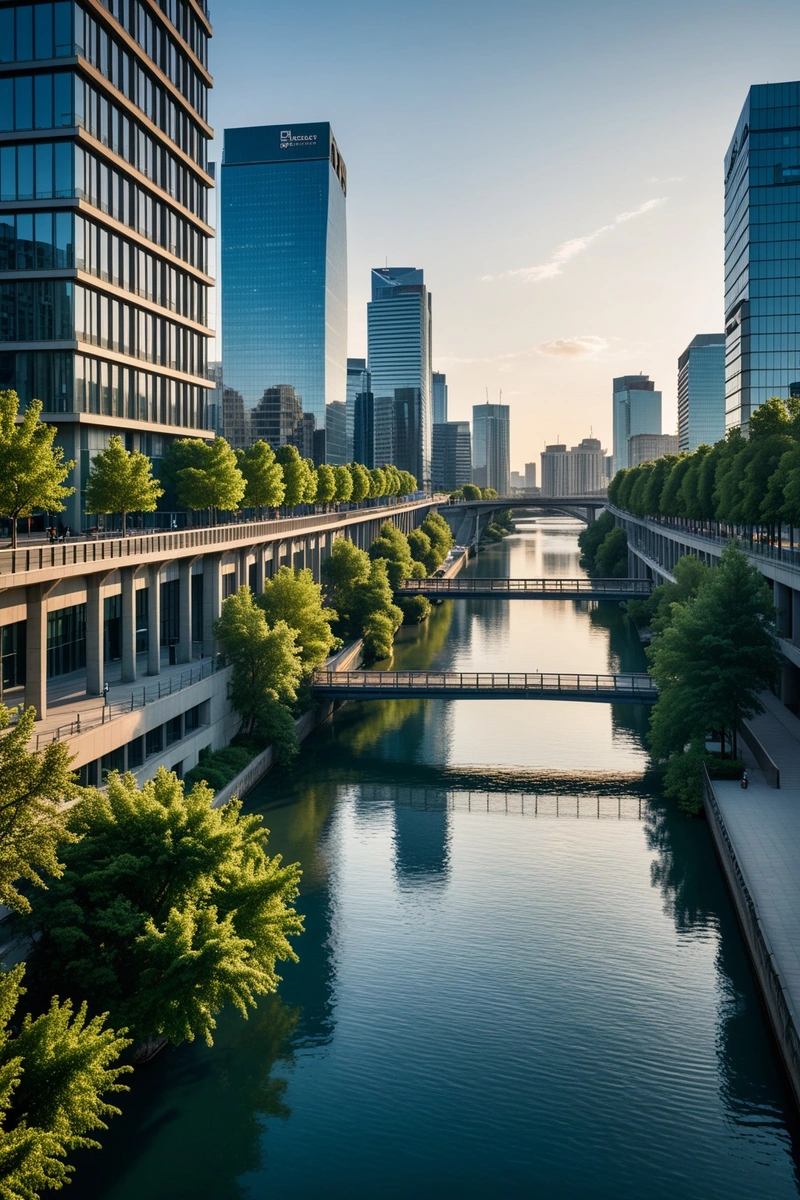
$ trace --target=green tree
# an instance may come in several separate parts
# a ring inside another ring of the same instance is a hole
[[[433,549],[431,539],[422,527],[411,532],[408,536],[409,547],[412,558],[424,565],[427,575],[432,575],[439,566],[439,562]]]
[[[687,604],[697,596],[706,580],[709,569],[700,559],[693,555],[684,555],[676,564],[673,570],[675,582],[669,581],[655,588],[650,598],[653,613],[652,626],[655,632],[662,632],[671,624],[674,606]]]
[[[106,794],[90,792],[69,812],[69,825],[77,840],[65,850],[66,870],[37,901],[29,920],[38,937],[31,963],[36,978],[74,997],[88,995],[109,1012],[114,1026],[128,1029],[139,1049],[151,1051],[164,1041],[178,1043],[201,1036],[211,1045],[216,1016],[228,1002],[245,1015],[259,997],[277,988],[276,961],[297,960],[288,938],[301,933],[302,924],[292,905],[298,893],[299,868],[266,856],[266,833],[258,816],[243,816],[238,799],[215,809],[211,789],[200,783],[187,792],[176,776],[160,768],[155,778],[139,789],[133,776],[110,775]]]
[[[467,501],[480,501],[482,498],[481,488],[473,484],[465,484],[461,490],[462,491],[463,499]]]
[[[127,512],[153,512],[157,508],[158,502],[164,491],[152,474],[152,463],[148,457],[139,451],[127,452],[120,436],[113,435],[110,439],[108,448],[93,458],[86,489],[86,512],[98,514],[121,514],[123,536],[127,535]]]
[[[642,494],[642,503],[643,515],[660,515],[661,511],[662,495],[678,461],[677,456],[673,455],[665,455],[655,461],[650,472]]]
[[[331,555],[322,566],[323,574],[327,587],[332,591],[334,604],[339,615],[339,629],[345,637],[364,637],[365,651],[368,659],[381,659],[390,656],[393,637],[403,618],[403,613],[394,603],[385,559],[381,558],[371,561],[367,554],[343,538],[335,541]]]
[[[386,483],[386,488],[385,495],[392,497],[399,496],[401,484],[399,471],[395,465],[386,463],[383,467]]]
[[[437,560],[433,570],[437,569],[442,564],[454,543],[454,538],[447,522],[438,512],[431,511],[426,516],[421,525],[421,529],[428,537],[431,543],[432,551]],[[420,557],[415,554],[414,558]]]
[[[335,479],[335,498],[337,502],[347,502],[352,498],[354,484],[353,477],[349,468],[341,465],[333,468]]]
[[[710,446],[703,444],[686,459],[688,466],[680,481],[678,502],[683,512],[688,518],[698,520],[713,516],[713,505],[709,505],[709,510],[707,514],[702,511],[701,486],[703,465],[712,451]]]
[[[246,450],[236,450],[237,465],[244,479],[246,488],[242,501],[243,507],[257,509],[260,517],[263,507],[278,508],[283,503],[285,494],[282,470],[270,445],[263,440],[259,440]]]
[[[382,468],[372,468],[370,471],[371,484],[370,489],[370,498],[379,498],[387,494],[387,481],[385,473]]]
[[[203,470],[206,462],[206,452],[207,442],[198,438],[180,438],[170,443],[165,452],[159,467],[159,479],[164,491],[163,507],[168,511],[173,511],[181,507],[179,493],[181,472],[188,468]]]
[[[233,511],[238,508],[245,494],[246,486],[244,477],[238,465],[236,454],[224,438],[216,437],[212,442],[203,444],[202,452],[194,451],[202,465],[185,467],[177,472],[177,482],[178,500],[182,507],[193,510],[211,510],[215,515],[217,510]]]
[[[264,614],[269,625],[274,628],[281,621],[294,630],[303,668],[306,673],[321,665],[338,644],[330,627],[338,617],[334,609],[323,607],[322,587],[315,583],[312,572],[307,569],[296,571],[284,566],[264,586],[264,593],[256,598],[256,604]]]
[[[398,590],[406,578],[424,578],[426,574],[425,566],[412,559],[408,540],[396,526],[387,521],[381,527],[381,534],[370,546],[369,555],[371,560],[382,559],[386,561],[389,581],[393,591]]]
[[[584,528],[578,535],[578,542],[581,552],[580,565],[590,576],[599,574],[597,567],[597,552],[607,536],[615,527],[615,521],[613,515],[605,510],[596,520]]]
[[[627,578],[628,568],[627,536],[621,527],[615,527],[606,536],[596,552],[596,569],[599,577],[610,578]]]
[[[683,455],[679,457],[669,456],[672,461],[657,503],[656,510],[650,510],[650,515],[665,515],[679,517],[687,516],[683,484],[691,468],[693,456]]]
[[[62,485],[75,465],[74,460],[65,461],[63,449],[53,444],[57,432],[56,427],[41,422],[42,403],[37,400],[32,400],[18,421],[20,401],[16,391],[0,391],[0,515],[10,519],[12,546],[17,547],[17,522],[20,517],[29,517],[37,509],[52,513],[65,511],[64,501],[75,492],[75,488]]]
[[[63,869],[59,859],[59,847],[70,840],[64,804],[81,795],[76,776],[69,770],[70,758],[65,742],[53,742],[40,751],[29,751],[28,746],[33,735],[36,712],[33,707],[27,707],[16,725],[9,729],[10,717],[8,710],[0,704],[0,730],[5,731],[0,739],[0,903],[21,913],[30,911],[29,899],[18,889],[21,881],[44,888],[47,876],[58,877]]]
[[[86,1003],[74,1011],[72,1003],[53,1000],[48,1011],[36,1017],[18,1014],[25,968],[22,964],[0,975],[0,1194],[8,1200],[35,1200],[45,1190],[59,1190],[70,1181],[75,1168],[65,1161],[68,1154],[76,1150],[102,1147],[89,1135],[107,1128],[107,1120],[120,1112],[105,1097],[128,1090],[118,1079],[132,1068],[118,1065],[119,1057],[131,1042],[105,1026],[105,1017],[88,1018]]]
[[[355,463],[351,463],[349,467],[353,483],[353,489],[351,497],[352,501],[358,503],[369,497],[371,480],[369,470],[361,464]]]
[[[481,499],[485,500],[498,499],[498,493],[496,489],[488,487],[481,489]]]
[[[304,475],[304,480],[303,501],[308,504],[315,504],[317,500],[318,485],[316,468],[312,459],[303,459],[302,464]]]
[[[285,492],[284,502],[287,507],[292,508],[305,501],[306,487],[306,467],[296,447],[290,445],[286,445],[279,448],[276,452],[276,458],[282,470]]]
[[[418,490],[418,486],[417,479],[409,472],[404,470],[400,472],[400,494],[404,496],[410,496]]]
[[[628,498],[628,509],[635,515],[642,517],[648,515],[646,505],[649,481],[656,472],[655,463],[645,463],[634,469],[634,477]]]
[[[317,482],[316,501],[324,505],[326,510],[328,505],[335,499],[337,490],[334,469],[330,465],[322,463],[316,468]]]
[[[242,586],[222,603],[221,617],[215,622],[214,635],[219,641],[226,659],[233,666],[233,677],[230,687],[230,701],[242,718],[245,731],[252,733],[264,698],[268,697],[285,704],[295,702],[303,670],[301,650],[297,644],[297,632],[282,619],[270,626],[263,610],[255,601],[249,587]]]
[[[715,466],[714,491],[715,516],[719,521],[734,522],[739,520],[738,507],[740,499],[740,486],[743,479],[745,461],[744,456],[747,444],[738,427],[732,427],[727,433],[724,441],[720,444]]]
[[[693,601],[672,606],[671,623],[649,648],[651,672],[659,687],[659,698],[651,717],[651,740],[655,753],[664,759],[690,741],[704,739],[708,731],[731,729],[735,754],[736,732],[740,721],[763,710],[758,694],[773,683],[779,669],[772,599],[764,579],[732,542],[723,551],[720,567],[708,573]]]

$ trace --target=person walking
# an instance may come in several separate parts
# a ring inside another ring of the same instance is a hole
[[[104,703],[107,708],[111,702],[109,696],[110,690],[109,683],[106,681],[103,687]]]
[[[745,770],[742,777],[741,784],[742,789],[747,789],[749,784],[748,775],[747,771]]]

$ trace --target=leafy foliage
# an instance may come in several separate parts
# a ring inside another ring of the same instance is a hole
[[[578,540],[581,551],[580,565],[590,576],[610,578],[624,578],[627,574],[627,539],[623,529],[617,527],[611,513],[603,512],[594,522],[581,531]],[[624,473],[619,472],[617,478]]]
[[[333,595],[333,600],[339,617],[338,628],[343,636],[351,638],[364,637],[367,657],[373,659],[387,658],[391,653],[393,638],[403,618],[403,612],[393,603],[393,594],[387,571],[387,561],[381,556],[372,561],[369,556],[345,539],[337,539],[328,560],[323,565],[323,576]]]
[[[93,458],[86,489],[86,512],[101,514],[121,514],[123,535],[127,534],[126,517],[128,512],[153,512],[164,491],[152,474],[152,463],[147,456],[138,451],[127,452],[120,437],[115,435],[110,438],[108,448]]]
[[[192,452],[200,465],[185,466],[177,472],[178,499],[182,507],[193,510],[218,509],[232,511],[238,508],[245,494],[246,486],[244,477],[238,465],[236,454],[224,438],[218,436],[210,443],[200,442],[202,449],[193,448]]]
[[[387,521],[381,527],[380,536],[372,542],[369,552],[370,559],[383,559],[386,563],[389,581],[393,591],[398,590],[406,578],[424,578],[427,573],[425,567],[412,559],[408,539],[395,525]]]
[[[163,1038],[175,1043],[201,1036],[211,1045],[216,1015],[229,1002],[245,1016],[258,997],[277,988],[276,960],[296,960],[288,939],[302,932],[302,924],[292,905],[298,893],[299,866],[282,867],[280,857],[269,858],[260,816],[243,816],[239,800],[214,810],[212,791],[200,783],[187,792],[182,782],[161,767],[155,779],[138,788],[133,776],[110,776],[106,795],[91,791],[69,812],[69,829],[79,839],[65,850],[66,871],[35,903],[28,924],[39,935],[31,964],[38,981],[74,996],[89,995],[110,1012],[113,1025],[129,1029],[137,1045]]]
[[[264,440],[259,440],[246,450],[236,451],[237,464],[245,482],[246,489],[241,502],[245,508],[255,508],[259,511],[265,507],[277,508],[284,502],[285,490],[282,470],[271,447]]]
[[[65,461],[63,449],[53,445],[57,427],[41,423],[42,403],[33,399],[18,421],[20,401],[16,391],[0,391],[0,514],[11,519],[12,545],[17,546],[17,518],[30,516],[38,508],[52,513],[64,511],[64,501],[75,492],[74,487],[64,487],[64,481],[75,465],[74,460]]]
[[[297,646],[304,671],[308,673],[322,664],[331,652],[340,645],[330,629],[337,616],[335,610],[323,606],[322,587],[315,583],[312,572],[307,569],[296,571],[284,565],[264,586],[263,594],[257,597],[255,602],[264,614],[269,625],[273,626],[283,621],[295,631]]]
[[[259,708],[267,697],[282,703],[291,703],[296,699],[298,686],[303,674],[302,654],[297,644],[297,632],[281,619],[270,626],[263,610],[256,602],[249,588],[245,585],[223,602],[221,616],[215,624],[214,632],[222,647],[225,658],[233,665],[233,677],[230,689],[231,703],[242,718],[244,728],[252,733]]]

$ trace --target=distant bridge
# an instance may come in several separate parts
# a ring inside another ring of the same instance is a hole
[[[431,599],[478,598],[495,597],[507,599],[557,600],[648,598],[655,584],[645,579],[523,579],[459,577],[450,579],[444,578],[406,579],[398,590],[398,594],[406,596],[421,595]]]
[[[588,702],[654,704],[658,696],[655,683],[648,674],[603,675],[593,674],[406,671],[396,672],[374,671],[335,671],[317,670],[312,674],[311,685],[314,694],[330,699],[355,700],[390,698],[500,699],[565,700]]]
[[[596,493],[581,496],[543,497],[539,496],[531,497],[500,497],[483,500],[450,500],[444,507],[452,507],[482,509],[513,508],[562,508],[567,507],[596,509],[605,507],[608,503],[607,493]]]
[[[595,494],[581,497],[501,497],[489,500],[461,500],[442,503],[439,510],[448,522],[459,544],[468,545],[478,542],[492,519],[492,514],[502,510],[543,510],[556,511],[591,525],[608,502],[606,494]]]

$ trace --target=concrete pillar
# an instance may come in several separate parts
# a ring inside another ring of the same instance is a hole
[[[237,557],[237,590],[241,587],[249,584],[249,573],[248,562],[250,550],[242,550]]]
[[[121,570],[121,632],[122,682],[135,682],[137,677],[136,664],[136,594],[135,590],[136,568],[126,567]]]
[[[256,584],[255,592],[258,596],[263,593],[266,572],[265,565],[266,546],[262,543],[255,548]]]
[[[161,590],[160,571],[162,564],[152,564],[149,569],[148,590],[148,675],[152,676],[160,674],[161,666]]]
[[[788,586],[778,582],[774,582],[774,603],[777,610],[777,625],[779,635],[783,637],[792,637],[792,613],[793,609],[792,590]]]
[[[101,576],[89,576],[87,582],[86,626],[86,685],[87,695],[94,696],[102,695],[105,678],[104,655],[104,612],[103,585],[106,575]]]
[[[177,650],[177,662],[182,663],[192,662],[192,568],[194,560],[181,560],[179,567],[179,638]]]
[[[31,585],[26,588],[27,609],[26,632],[26,668],[25,707],[35,706],[38,721],[47,717],[47,606],[46,597],[49,590],[42,585]]]
[[[794,645],[800,645],[800,591],[793,588],[791,592],[792,612],[792,640]]]
[[[222,554],[216,554],[203,556],[203,651],[204,657],[214,657],[216,650],[213,628],[214,622],[221,616],[222,594]]]

